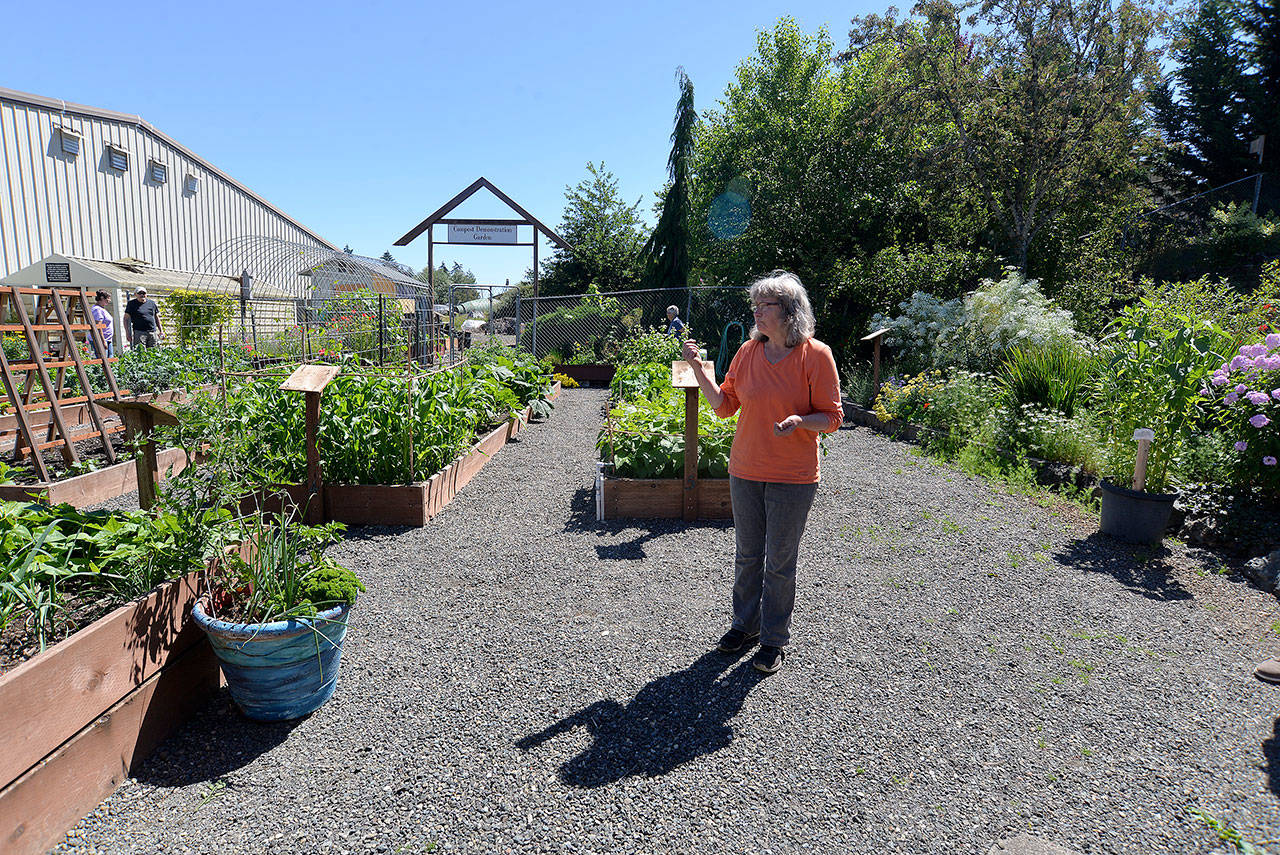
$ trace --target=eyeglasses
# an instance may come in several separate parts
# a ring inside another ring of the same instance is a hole
[[[780,302],[776,301],[765,301],[767,302],[752,303],[750,307],[752,312],[755,313],[763,311],[766,307],[773,306],[781,306]]]

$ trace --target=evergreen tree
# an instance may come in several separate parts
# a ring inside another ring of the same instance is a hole
[[[573,254],[558,248],[548,261],[540,276],[540,293],[546,296],[585,292],[589,284],[595,284],[601,292],[634,289],[640,280],[640,250],[645,242],[644,227],[637,213],[641,200],[627,206],[618,192],[618,181],[602,162],[599,167],[590,162],[586,165],[589,175],[575,186],[566,187],[566,206],[558,232],[577,251]]]
[[[348,245],[344,245],[343,252],[350,255],[353,254],[353,249]]]
[[[1253,71],[1250,77],[1250,109],[1253,135],[1266,134],[1262,169],[1271,172],[1280,171],[1280,0],[1252,0],[1241,24],[1250,41],[1250,55]]]
[[[691,264],[689,247],[690,231],[689,167],[694,151],[694,132],[697,120],[694,104],[693,84],[681,67],[677,72],[680,89],[671,141],[672,145],[668,163],[668,185],[663,196],[661,211],[656,227],[642,249],[648,283],[652,288],[686,287]]]
[[[396,262],[393,256],[389,251],[385,251],[379,259],[385,263],[394,265]]]
[[[1238,36],[1229,0],[1203,0],[1196,17],[1182,27],[1179,42],[1171,53],[1178,66],[1172,75],[1173,85],[1162,81],[1152,92],[1152,112],[1171,149],[1168,155],[1172,187],[1177,194],[1206,184],[1214,188],[1250,174],[1249,152],[1250,128],[1247,98],[1246,53]]]

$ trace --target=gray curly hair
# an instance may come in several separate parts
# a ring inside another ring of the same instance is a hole
[[[813,337],[815,330],[815,320],[807,292],[798,277],[786,271],[775,270],[757,279],[749,287],[749,297],[753,303],[768,299],[777,299],[783,313],[786,332],[784,344],[788,347],[794,347]],[[753,326],[750,333],[751,338],[761,341],[767,341],[769,337],[760,332],[757,326]]]

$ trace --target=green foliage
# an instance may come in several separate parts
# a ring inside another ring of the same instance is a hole
[[[1246,74],[1248,56],[1237,31],[1235,4],[1228,0],[1204,0],[1196,5],[1195,17],[1178,27],[1172,49],[1173,73],[1163,77],[1151,92],[1152,112],[1168,144],[1166,176],[1181,196],[1206,185],[1219,186],[1247,175],[1256,168],[1244,143],[1253,137],[1249,132],[1249,86]]]
[[[684,426],[685,406],[683,390],[670,388],[669,364],[667,370],[667,394],[657,399],[631,399],[621,402],[609,412],[609,421],[598,434],[597,445],[603,459],[613,461],[613,473],[620,478],[677,478],[683,476],[684,456]],[[737,421],[736,416],[723,421],[708,407],[699,407],[698,477],[728,478],[728,459]]]
[[[154,514],[142,512],[81,512],[66,504],[52,506],[0,501],[0,630],[17,620],[26,623],[42,647],[64,627],[68,602],[75,600],[98,599],[102,610],[138,597],[162,581],[185,574],[202,564],[203,553],[190,550],[190,529],[186,521],[164,510]],[[230,516],[223,511],[201,510],[210,528],[225,528]]]
[[[314,615],[334,605],[352,603],[363,587],[355,574],[323,555],[321,549],[336,540],[344,528],[340,522],[311,527],[297,522],[293,515],[262,514],[250,517],[245,535],[250,547],[245,558],[237,554],[228,556],[219,571],[212,576],[210,598],[219,619],[240,623],[256,624]]]
[[[1104,445],[1103,475],[1122,485],[1132,480],[1136,446],[1132,436],[1136,428],[1155,430],[1145,490],[1160,493],[1169,486],[1170,464],[1178,460],[1201,419],[1203,389],[1211,372],[1224,361],[1223,354],[1231,348],[1231,336],[1208,319],[1145,299],[1123,311],[1103,345],[1099,372],[1094,384],[1093,409],[1099,420],[1100,438]]]
[[[671,389],[671,360],[666,362],[632,363],[621,363],[617,366],[610,385],[611,396],[615,401],[638,400],[657,400],[666,397]]]
[[[1241,202],[1229,205],[1216,207],[1211,213],[1211,228],[1202,242],[1208,247],[1211,260],[1220,265],[1231,265],[1261,255],[1280,254],[1280,218],[1274,215],[1261,217],[1254,214],[1250,205]]]
[[[450,285],[454,286],[452,292],[455,303],[462,303],[479,298],[480,292],[476,289],[467,286],[476,284],[475,274],[456,261],[451,269],[442,261],[434,271],[434,275],[425,267],[414,277],[423,282],[433,284],[433,298],[436,303],[447,304],[450,296]]]
[[[649,328],[636,328],[619,343],[615,361],[618,366],[637,365],[648,363],[669,363],[681,358],[681,341],[679,337],[665,333],[662,328],[657,326]],[[686,326],[686,338],[690,330]]]
[[[1095,362],[1088,353],[1070,344],[1060,342],[1042,347],[1014,348],[1001,367],[1000,382],[1005,391],[1008,404],[1015,408],[1030,404],[1059,413],[1068,418],[1074,414],[1077,399],[1093,375]]]
[[[672,147],[668,162],[668,184],[661,196],[661,209],[657,224],[642,248],[641,254],[649,287],[658,288],[685,287],[688,283],[691,265],[689,220],[691,213],[689,194],[690,171],[697,114],[694,108],[693,85],[682,68],[676,73],[680,86],[680,97],[677,104],[674,127],[671,137]]]
[[[567,358],[574,353],[576,344],[590,351],[594,362],[605,362],[605,351],[610,342],[625,334],[629,324],[634,324],[635,319],[625,312],[623,306],[616,298],[602,296],[593,282],[586,287],[586,295],[576,304],[562,305],[537,317],[536,327],[539,342],[550,342],[563,343],[557,355]],[[533,324],[525,324],[521,330],[520,347],[525,350],[532,350],[534,328]]]
[[[324,390],[317,436],[327,479],[338,483],[401,484],[428,479],[468,447],[483,427],[504,421],[527,404],[539,417],[549,414],[550,371],[527,355],[497,346],[473,349],[472,362],[457,370],[409,375],[371,373],[352,362],[351,366],[364,373],[341,374]],[[230,387],[225,400],[205,395],[178,407],[180,426],[160,433],[162,439],[192,450],[207,442],[215,449],[223,467],[258,485],[297,483],[305,478],[305,417],[300,395],[278,389],[279,377],[266,377]]]
[[[4,355],[9,362],[23,363],[30,360],[30,352],[24,336],[19,333],[4,333],[0,338],[0,344],[3,348]]]
[[[902,22],[877,16],[855,19],[850,43],[854,52],[879,46],[894,73],[884,75],[878,100],[886,111],[917,100],[933,133],[923,144],[950,171],[953,190],[970,189],[1003,237],[1002,248],[1018,268],[1025,270],[1030,245],[1040,232],[1073,211],[1107,204],[1130,193],[1129,178],[1147,143],[1143,137],[1144,77],[1157,70],[1149,44],[1157,16],[1143,3],[1101,4],[1078,0],[1046,4],[1030,0],[1001,0],[976,6],[955,4],[945,0],[926,0],[913,8],[914,17]],[[898,118],[901,134],[918,133],[912,122]]]
[[[236,306],[236,299],[230,295],[184,289],[173,289],[164,298],[164,308],[172,319],[171,328],[176,333],[179,344],[184,347],[210,340],[219,325],[230,319]]]
[[[645,227],[638,214],[639,200],[628,206],[619,194],[617,180],[601,163],[599,167],[589,162],[587,166],[588,176],[573,187],[566,187],[566,206],[558,233],[574,248],[573,252],[558,248],[548,260],[540,278],[541,293],[546,296],[585,292],[590,284],[605,292],[635,288],[642,278],[640,252],[645,240]]]

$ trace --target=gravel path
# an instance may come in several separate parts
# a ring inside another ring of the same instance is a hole
[[[69,836],[65,851],[125,853],[236,852],[987,852],[994,842],[1025,832],[1082,853],[1209,852],[1224,845],[1191,810],[1232,825],[1256,845],[1280,838],[1280,690],[1253,680],[1251,664],[1278,649],[1276,601],[1177,544],[1157,554],[1115,546],[1095,535],[1097,520],[1045,497],[1011,495],[918,456],[910,448],[863,429],[843,429],[831,439],[819,495],[803,544],[793,650],[781,673],[764,679],[741,660],[707,652],[726,625],[733,552],[730,526],[657,521],[594,522],[592,447],[604,392],[567,391],[553,416],[501,452],[445,511],[424,530],[354,529],[335,553],[358,569],[369,589],[354,613],[338,693],[319,713],[291,726],[246,723],[221,696]]]

